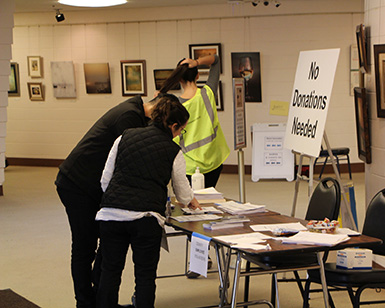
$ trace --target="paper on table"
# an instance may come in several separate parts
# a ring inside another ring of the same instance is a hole
[[[273,237],[257,232],[252,232],[254,233],[239,234],[231,235],[219,236],[215,236],[214,239],[222,241],[231,244],[235,245],[240,244],[254,244],[261,243],[268,239],[272,238]]]
[[[171,218],[179,222],[188,222],[195,221],[214,220],[220,219],[223,217],[218,215],[212,214],[199,214],[197,215],[185,215],[175,216],[171,216]]]
[[[342,234],[327,234],[312,232],[304,231],[296,234],[296,235],[286,238],[282,238],[282,243],[287,244],[301,244],[329,246],[333,246],[346,241],[350,239],[349,236]]]
[[[186,208],[182,208],[181,210],[186,213],[189,214],[195,214],[193,215],[200,214],[204,214],[208,213],[217,214],[223,214],[223,211],[220,210],[212,206],[205,206],[207,207],[202,207],[202,210],[198,209],[192,210],[194,209]]]
[[[336,232],[336,234],[345,234],[349,236],[357,236],[362,234],[358,232],[350,229],[348,228],[338,228]]]
[[[270,246],[268,245],[254,244],[240,243],[242,244],[232,245],[230,246],[233,248],[245,249],[262,250],[266,250],[270,249]]]
[[[295,223],[289,223],[269,224],[261,224],[253,225],[249,226],[254,230],[252,231],[273,231],[276,229],[283,229],[297,231],[305,231],[308,229],[300,223],[298,222]]]
[[[256,205],[249,203],[244,203],[244,204],[233,201],[229,201],[227,202],[217,203],[218,207],[222,210],[231,214],[251,214],[253,213],[266,212],[265,205]]]

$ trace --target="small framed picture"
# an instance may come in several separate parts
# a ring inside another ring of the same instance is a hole
[[[18,63],[12,62],[11,63],[11,73],[9,77],[9,87],[8,96],[13,97],[21,96],[20,95],[20,90],[19,71],[19,67]]]
[[[355,105],[356,125],[356,129],[358,150],[359,158],[365,162],[370,165],[371,161],[370,134],[369,127],[368,104],[366,98],[366,93],[365,88],[356,87],[354,90]]]
[[[222,87],[222,83],[223,82],[219,81],[218,88],[218,92],[216,93],[214,93],[216,101],[216,107],[217,111],[223,111],[224,109],[223,104]],[[203,87],[206,83],[207,82],[201,81],[197,81],[197,84],[198,88],[203,88]]]
[[[385,44],[381,45],[374,45],[374,53],[375,75],[376,93],[377,109],[377,116],[381,118],[385,118]]]
[[[222,74],[222,67],[221,48],[221,44],[219,43],[214,43],[212,44],[190,44],[189,47],[189,55],[191,59],[198,59],[198,58],[210,55],[218,55],[218,56],[220,60],[221,69],[220,70]],[[207,66],[202,65],[198,67],[200,75],[201,74],[208,74],[209,70],[209,66]]]
[[[146,71],[146,60],[125,60],[121,62],[122,93],[123,96],[131,96],[140,95],[147,96]]]
[[[174,69],[154,69],[154,74],[155,88],[156,90],[160,90],[163,84],[172,73]],[[178,84],[172,89],[170,90],[180,90],[181,88],[180,84]]]
[[[42,78],[43,76],[42,58],[39,56],[29,56],[27,57],[28,65],[28,73],[30,77],[35,78]]]
[[[27,82],[28,86],[29,96],[31,101],[44,101],[44,96],[42,83],[31,82]]]

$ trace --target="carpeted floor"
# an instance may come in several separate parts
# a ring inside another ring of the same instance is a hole
[[[40,307],[34,304],[23,297],[14,292],[10,289],[6,289],[4,290],[0,290],[0,308],[40,308]]]

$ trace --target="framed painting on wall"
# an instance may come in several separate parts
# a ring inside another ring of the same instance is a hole
[[[27,83],[28,87],[29,97],[31,101],[44,101],[44,98],[43,87],[42,83],[30,82]]]
[[[75,79],[74,66],[72,61],[64,61],[60,62],[51,62],[51,73],[54,97],[59,98],[76,98],[76,88]]]
[[[111,87],[110,78],[109,65],[108,63],[84,63],[84,68],[86,87],[86,92],[89,94],[112,94]]]
[[[222,83],[220,80],[218,84],[218,89],[217,93],[213,93],[215,94],[216,103],[216,107],[217,111],[223,111],[224,109],[223,104],[222,87]],[[198,88],[203,88],[203,87],[206,83],[203,81],[197,81],[197,84]]]
[[[260,52],[237,52],[235,53],[231,53],[232,77],[235,78],[244,78],[245,82],[245,102],[262,102],[261,83]]]
[[[121,62],[122,93],[123,96],[131,96],[140,95],[147,96],[146,71],[146,60],[125,60]]]
[[[366,92],[365,88],[356,87],[354,90],[355,105],[356,125],[357,142],[358,148],[358,152],[359,158],[368,164],[372,163],[371,162],[370,136],[369,125],[368,104],[366,98]]]
[[[154,69],[154,74],[155,88],[156,90],[160,90],[163,84],[172,73],[175,70],[173,69]],[[172,89],[170,90],[180,90],[181,88],[180,84],[178,84]]]
[[[198,59],[198,58],[210,55],[218,55],[218,56],[220,60],[220,71],[222,74],[222,65],[221,48],[221,44],[219,43],[214,43],[212,44],[190,44],[189,47],[189,57],[192,59]],[[204,65],[200,65],[198,68],[200,74],[205,74],[207,75],[209,71],[209,67]]]
[[[19,67],[18,63],[14,62],[11,62],[11,72],[9,78],[9,87],[8,96],[13,97],[20,96],[20,90],[19,71]]]
[[[368,63],[367,58],[368,60],[367,53],[367,45],[365,28],[363,24],[361,24],[356,27],[356,37],[358,50],[358,54],[360,70],[365,74],[368,70]]]
[[[381,118],[385,118],[385,45],[374,45],[374,53],[375,75],[376,93],[377,109],[377,116]]]
[[[27,57],[28,67],[28,73],[30,77],[35,78],[41,78],[43,77],[43,73],[42,58],[39,56],[29,56]]]

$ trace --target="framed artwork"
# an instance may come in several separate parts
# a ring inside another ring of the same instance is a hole
[[[220,60],[220,71],[222,74],[222,65],[221,48],[221,44],[219,43],[215,43],[213,44],[190,44],[189,47],[189,57],[192,59],[197,59],[204,56],[217,54]],[[204,65],[200,65],[198,68],[200,74],[206,74],[206,76],[209,72],[209,67]]]
[[[367,58],[368,60],[367,53],[367,45],[365,28],[363,24],[361,24],[356,27],[356,37],[358,50],[358,54],[360,70],[364,73],[368,72],[368,63]]]
[[[131,96],[140,95],[147,96],[146,68],[146,60],[125,60],[121,61],[122,89],[122,96]]]
[[[13,97],[21,96],[20,95],[20,88],[19,71],[19,67],[18,63],[14,62],[11,62],[11,73],[9,77],[9,87],[8,96]]]
[[[356,87],[354,90],[355,105],[356,125],[357,142],[358,148],[358,152],[359,158],[368,164],[372,163],[371,162],[371,158],[370,139],[368,111],[368,104],[366,98],[366,93],[365,88]]]
[[[219,81],[218,88],[218,93],[215,94],[216,103],[216,107],[217,111],[222,111],[224,110],[223,103],[222,87],[222,83],[223,82]],[[198,88],[203,88],[203,87],[206,83],[207,82],[201,81],[197,81],[197,84]]]
[[[61,62],[51,62],[51,73],[54,97],[59,98],[76,98],[76,88],[75,79],[74,66],[72,61],[65,61]]]
[[[30,77],[35,78],[41,78],[43,77],[43,73],[42,58],[39,56],[29,56],[27,57],[28,65],[28,73]]]
[[[29,82],[27,83],[28,87],[29,97],[31,101],[44,101],[44,96],[42,83],[33,82]]]
[[[381,118],[385,118],[385,45],[374,45],[374,52],[375,76],[376,90],[377,112],[377,116]]]
[[[87,94],[112,94],[111,87],[110,78],[109,65],[108,63],[84,63],[84,70],[85,76],[86,90]]]
[[[160,90],[162,86],[165,81],[172,73],[174,69],[155,69],[154,72],[155,89],[158,90]],[[170,90],[180,90],[181,88],[180,84],[179,84],[172,89]]]
[[[261,83],[261,75],[260,56],[260,52],[237,52],[231,54],[232,78],[244,78],[245,82],[245,102],[262,102]]]

